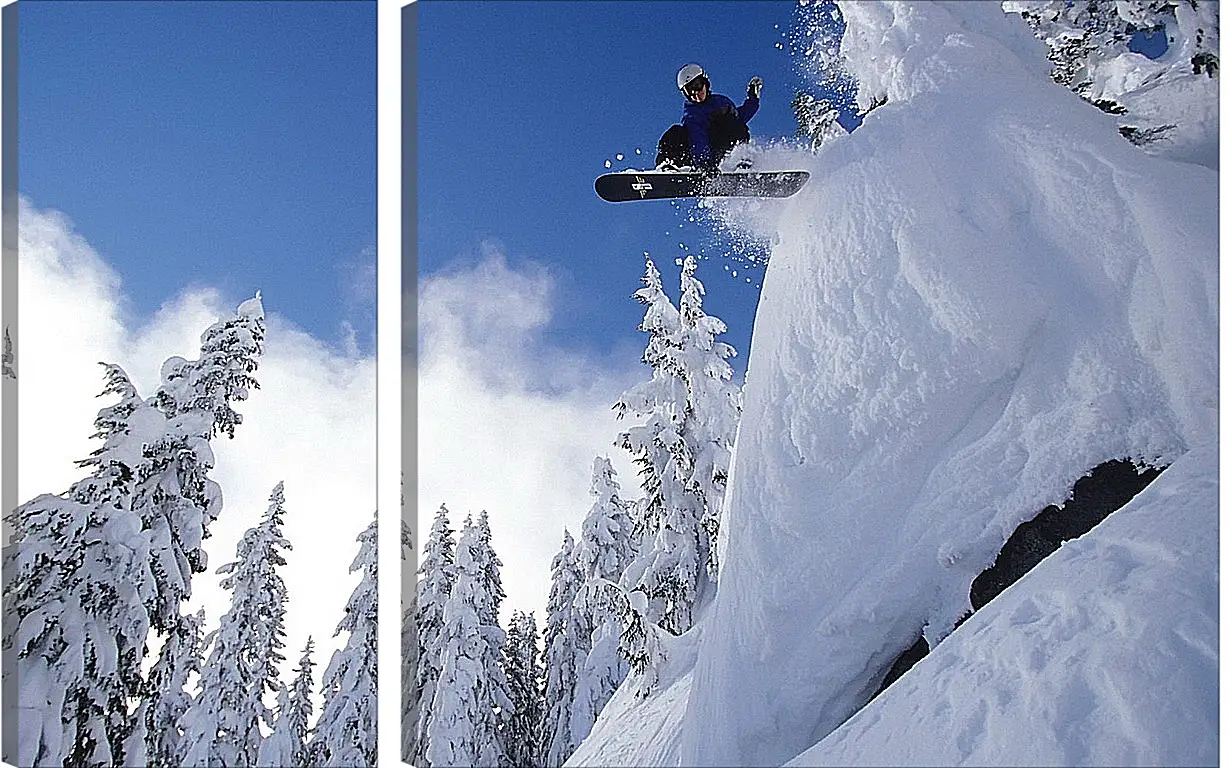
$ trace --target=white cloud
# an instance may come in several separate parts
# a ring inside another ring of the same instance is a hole
[[[459,528],[466,514],[488,510],[495,548],[504,564],[501,574],[508,597],[504,610],[534,610],[543,627],[551,559],[558,550],[565,524],[575,536],[592,500],[589,494],[593,457],[608,454],[616,464],[625,497],[636,496],[636,476],[625,453],[612,445],[620,427],[610,406],[635,378],[643,375],[633,358],[623,370],[611,371],[592,359],[563,351],[547,342],[544,335],[552,320],[553,280],[543,268],[532,263],[513,269],[496,246],[486,245],[480,263],[420,279],[418,311],[420,345],[417,414],[418,438],[418,531],[426,531],[441,503],[448,505],[454,529]]]
[[[337,267],[339,278],[340,305],[344,319],[340,322],[339,335],[341,345],[347,355],[356,356],[367,350],[374,350],[376,345],[377,283],[377,251],[373,245],[364,248],[356,255],[339,260]]]
[[[261,518],[275,483],[285,480],[286,510],[285,534],[294,547],[282,572],[289,589],[285,675],[296,664],[309,632],[317,642],[316,682],[341,639],[332,636],[357,578],[347,570],[358,549],[355,537],[368,525],[376,507],[375,359],[340,355],[333,347],[306,334],[276,312],[279,297],[295,290],[292,280],[285,285],[261,286],[268,322],[265,352],[256,376],[262,387],[235,408],[245,417],[233,440],[215,438],[215,478],[222,486],[225,506],[206,543],[210,570],[194,579],[193,609],[203,602],[211,629],[227,606],[228,596],[217,585],[216,567],[234,559],[237,539]],[[14,339],[19,392],[19,501],[47,492],[60,493],[83,474],[73,463],[97,447],[89,438],[97,410],[108,402],[96,397],[103,384],[100,360],[122,365],[144,396],[156,389],[161,364],[170,355],[198,358],[200,333],[247,297],[222,297],[215,289],[197,288],[172,298],[139,327],[125,314],[121,280],[59,213],[37,210],[22,200],[19,233],[18,333]]]

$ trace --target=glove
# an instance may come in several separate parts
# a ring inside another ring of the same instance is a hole
[[[758,76],[754,76],[749,82],[747,89],[747,96],[750,97],[759,98],[763,84],[762,79]]]

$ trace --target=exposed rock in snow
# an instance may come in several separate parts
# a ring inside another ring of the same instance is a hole
[[[959,628],[895,686],[789,765],[1214,765],[1218,759],[1218,642],[1217,449],[1208,445],[1184,456],[1147,490],[1084,537],[1068,543]]]

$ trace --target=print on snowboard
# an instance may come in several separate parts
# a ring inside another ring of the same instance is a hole
[[[695,197],[750,197],[783,198],[795,194],[809,179],[808,171],[739,171],[708,174],[691,171],[654,171],[627,171],[602,175],[595,180],[595,190],[601,198],[610,202]]]

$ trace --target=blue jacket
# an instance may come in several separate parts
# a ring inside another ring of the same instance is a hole
[[[687,98],[681,124],[687,128],[691,144],[692,159],[700,165],[706,165],[711,161],[708,128],[710,121],[715,115],[723,113],[735,113],[742,123],[746,124],[758,111],[759,101],[758,97],[748,96],[741,107],[736,107],[731,99],[721,94],[711,93],[704,102],[696,103]]]

